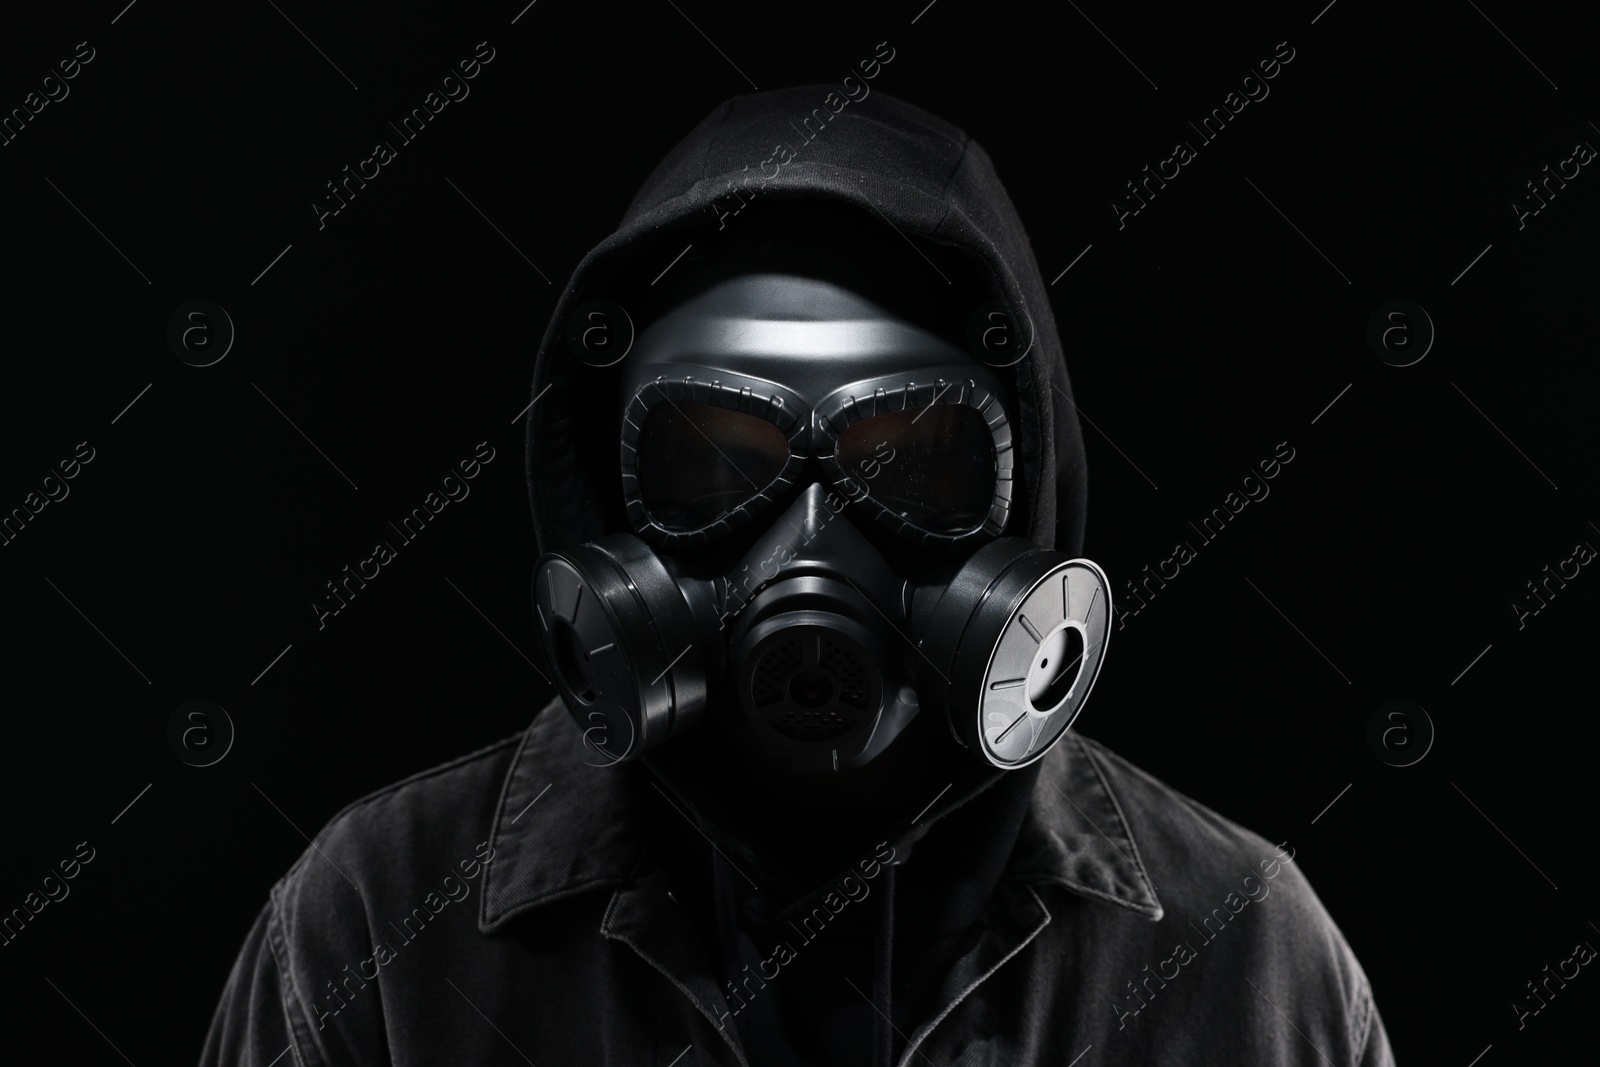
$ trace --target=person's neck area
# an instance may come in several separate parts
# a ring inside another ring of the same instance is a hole
[[[653,775],[690,808],[684,816],[710,824],[701,828],[719,846],[763,868],[768,879],[802,893],[873,852],[878,843],[900,836],[911,821],[943,795],[969,791],[985,779],[999,776],[934,729],[933,716],[921,716],[879,757],[864,767],[826,776],[800,773],[776,766],[753,751],[746,751],[718,724],[649,753],[643,760]]]

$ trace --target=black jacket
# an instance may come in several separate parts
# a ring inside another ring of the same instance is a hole
[[[898,876],[879,857],[898,858],[926,824],[947,819],[970,799],[951,790],[915,826],[908,822],[853,864],[856,876],[781,937],[769,943],[730,997],[682,889],[667,873],[676,841],[660,828],[685,819],[642,766],[598,769],[565,709],[552,702],[527,732],[378,792],[338,814],[275,889],[249,935],[225,990],[201,1061],[203,1065],[412,1065],[763,1064],[747,1054],[735,1020],[808,975],[796,970],[888,895],[887,878],[910,875],[927,840],[915,842]],[[970,939],[913,1019],[898,1020],[901,1065],[1115,1064],[1385,1065],[1393,1061],[1364,973],[1294,861],[1294,843],[1271,844],[1189,800],[1074,732],[1045,756],[1003,872]]]
[[[1031,769],[987,771],[949,745],[895,802],[857,813],[778,803],[729,766],[713,728],[670,743],[640,763],[598,769],[558,700],[515,738],[382,791],[338,815],[275,890],[243,949],[209,1036],[204,1064],[464,1063],[801,1064],[1175,1063],[1389,1063],[1387,1040],[1359,965],[1293,862],[1293,842],[1275,847],[1166,788],[1073,732]],[[1023,228],[983,149],[956,128],[871,88],[865,65],[854,81],[738,97],[714,111],[657,166],[617,229],[578,266],[537,353],[528,428],[528,487],[540,549],[568,547],[621,527],[614,389],[565,345],[564,324],[577,303],[667,267],[686,245],[714,239],[795,198],[854,206],[912,239],[963,253],[1009,312],[1029,355],[1014,366],[1019,511],[1008,531],[1074,555],[1081,551],[1087,488],[1081,435],[1051,308]],[[894,59],[883,45],[875,69]]]

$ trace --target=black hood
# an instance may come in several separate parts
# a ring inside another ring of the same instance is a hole
[[[1077,557],[1082,551],[1087,477],[1081,431],[1047,293],[1023,226],[985,151],[957,127],[877,90],[832,112],[842,99],[834,86],[809,85],[735,97],[713,110],[668,153],[640,188],[617,229],[583,257],[563,293],[537,352],[527,427],[527,472],[535,533],[540,552],[570,547],[627,526],[622,519],[615,376],[576,359],[565,341],[566,319],[580,301],[615,298],[624,277],[650,276],[666,267],[688,242],[719,240],[719,226],[734,232],[749,216],[798,200],[830,202],[882,219],[905,237],[949,249],[967,258],[1015,323],[1032,323],[1032,346],[1025,358],[1004,373],[1015,375],[1021,508],[1008,532]],[[742,204],[741,216],[729,220],[730,207]]]
[[[813,85],[735,97],[710,113],[655,167],[614,232],[584,257],[563,293],[537,354],[527,430],[527,470],[536,538],[542,552],[569,548],[628,527],[622,506],[617,368],[593,368],[568,349],[567,318],[585,300],[662,300],[652,282],[690,248],[738,240],[784,213],[839,209],[859,215],[893,241],[923,242],[936,259],[956,260],[970,281],[958,298],[1000,301],[1013,323],[1031,323],[1031,349],[1014,367],[1000,370],[1015,398],[1017,509],[1006,532],[1076,557],[1082,550],[1087,485],[1081,432],[1045,287],[1020,220],[985,151],[959,129],[879,91],[843,104],[834,87]],[[699,731],[696,743],[664,746],[641,761],[674,804],[658,812],[663,855],[675,857],[672,877],[706,946],[717,946],[728,980],[770,946],[776,921],[821,897],[842,867],[874,841],[892,841],[904,874],[886,874],[873,917],[806,956],[816,975],[795,974],[737,1021],[746,1048],[763,1063],[834,1062],[871,1046],[873,1063],[887,1063],[898,1043],[890,1017],[906,1032],[965,946],[1008,858],[1041,765],[1006,772],[982,766],[948,744],[930,746],[897,781],[890,803],[841,818],[802,803],[775,801],[751,785],[761,771],[733,760],[719,731]],[[869,1004],[837,980],[853,972],[874,994]],[[822,1045],[813,1020],[833,1018]]]

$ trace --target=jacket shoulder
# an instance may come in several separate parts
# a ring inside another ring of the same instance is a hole
[[[435,865],[459,852],[470,853],[475,842],[486,837],[504,777],[523,735],[519,733],[381,788],[346,805],[326,823],[274,889],[275,896],[295,886],[311,886],[340,876],[375,875],[392,882]]]
[[[523,735],[519,733],[391,784],[350,803],[328,820],[299,858],[272,890],[273,901],[281,908],[310,893],[320,893],[337,883],[358,891],[361,899],[375,904],[379,885],[396,886],[423,877],[433,881],[434,868],[453,865],[457,855],[472,855],[475,844],[487,838],[502,783]]]
[[[490,829],[504,779],[522,735],[516,735],[404,779],[352,802],[330,819],[291,868],[272,888],[262,918],[261,951],[255,964],[273,973],[297,1048],[315,1048],[325,1063],[343,1062],[355,1049],[381,1047],[381,1019],[372,998],[350,997],[350,974],[375,958],[375,945],[401,945],[448,906],[474,895],[493,856]],[[452,915],[450,926],[475,911],[476,901]],[[345,1010],[347,1000],[360,1001],[353,1013]]]
[[[1141,847],[1185,866],[1233,870],[1243,864],[1255,866],[1257,857],[1274,855],[1275,847],[1260,835],[1218,813],[1176,789],[1096,741],[1081,735],[1074,735],[1123,812]]]
[[[1155,885],[1165,913],[1150,931],[1153,949],[1164,946],[1177,959],[1193,957],[1202,969],[1246,989],[1246,978],[1270,1001],[1317,1005],[1317,1026],[1330,1041],[1356,1051],[1359,1062],[1370,1062],[1360,1053],[1388,1049],[1367,976],[1301,867],[1295,843],[1289,839],[1276,844],[1181,793],[1095,741],[1079,736],[1082,752],[1100,776],[1123,815],[1141,860]]]
[[[1166,909],[1184,914],[1209,911],[1232,891],[1260,893],[1258,885],[1293,904],[1280,910],[1275,922],[1338,932],[1296,861],[1296,845],[1288,840],[1275,844],[1175,789],[1099,743],[1079,735],[1080,750],[1093,765],[1126,822],[1130,834]]]

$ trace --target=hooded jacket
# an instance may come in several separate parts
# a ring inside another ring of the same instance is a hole
[[[958,753],[926,769],[927,791],[862,813],[778,805],[723,768],[714,730],[673,742],[637,763],[598,768],[558,697],[521,734],[360,800],[335,817],[268,897],[221,998],[201,1063],[254,1065],[492,1063],[691,1065],[1126,1063],[1391,1064],[1388,1044],[1365,974],[1295,863],[1292,844],[1273,845],[1176,793],[1072,730],[1041,762],[1012,773],[981,769]],[[658,165],[615,230],[579,263],[537,352],[527,433],[529,499],[540,550],[569,547],[624,526],[618,497],[613,395],[563,341],[572,308],[774,203],[822,200],[876,215],[904,237],[966,256],[1006,311],[1029,355],[1013,365],[1021,509],[1009,531],[1074,555],[1081,551],[1087,490],[1082,441],[1054,319],[1024,231],[985,151],[961,131],[856,79],[856,91],[812,85],[734,98],[711,113]]]

